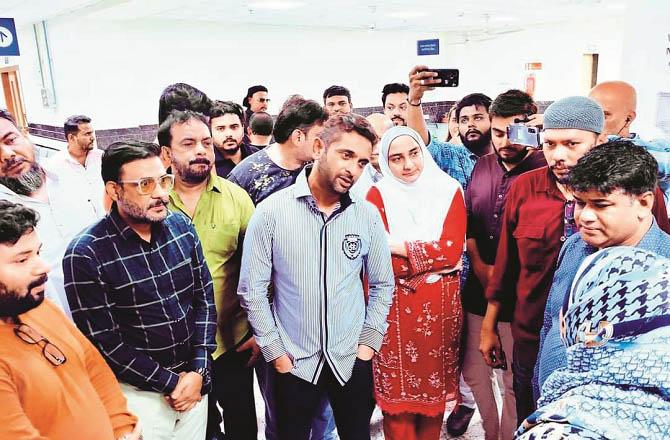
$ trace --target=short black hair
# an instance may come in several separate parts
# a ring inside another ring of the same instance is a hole
[[[491,98],[484,94],[480,93],[475,93],[464,96],[458,103],[456,107],[456,116],[460,121],[460,114],[461,110],[465,107],[473,106],[480,107],[484,107],[488,112],[492,102]]]
[[[190,110],[204,114],[208,114],[212,103],[205,93],[194,87],[185,83],[176,83],[166,87],[163,91],[159,99],[159,108],[158,123],[161,124],[173,110]]]
[[[64,132],[66,141],[67,141],[69,134],[77,134],[79,130],[79,124],[91,123],[91,118],[87,116],[83,115],[73,115],[66,119],[64,123]]]
[[[628,140],[616,140],[596,146],[582,157],[570,171],[567,185],[574,191],[583,192],[594,190],[604,194],[609,194],[618,189],[632,195],[639,195],[649,191],[655,191],[657,184],[658,162],[644,147],[638,146]]]
[[[249,126],[252,133],[257,135],[264,136],[268,136],[272,135],[274,124],[273,119],[271,115],[265,112],[255,112],[251,117],[249,121]]]
[[[16,128],[19,128],[15,118],[14,117],[7,109],[0,109],[0,118],[7,120],[13,124]]]
[[[213,102],[209,112],[209,116],[210,120],[214,118],[220,117],[226,114],[233,114],[238,116],[241,123],[244,123],[244,112],[241,106],[235,102],[229,101],[223,101],[217,100]]]
[[[391,83],[387,84],[383,87],[382,94],[381,98],[383,107],[385,107],[385,102],[386,98],[389,94],[402,93],[409,94],[409,86],[405,84],[401,83]]]
[[[323,94],[323,99],[325,104],[326,99],[332,96],[347,96],[349,103],[351,103],[351,96],[350,91],[346,88],[342,86],[332,85],[325,90]]]
[[[210,129],[209,120],[203,114],[189,110],[179,111],[181,110],[173,110],[160,125],[157,132],[157,137],[159,145],[169,147],[171,146],[172,136],[171,129],[173,125],[185,123],[193,119],[201,121]]]
[[[146,142],[132,141],[126,141],[116,142],[112,144],[105,150],[102,158],[101,171],[103,182],[118,182],[120,175],[120,171],[122,166],[133,161],[155,157],[160,157],[160,148],[157,144]]]
[[[248,108],[250,107],[249,100],[255,93],[260,92],[268,92],[268,88],[263,85],[255,85],[248,88],[246,96],[245,96],[242,101],[244,107]]]
[[[490,104],[489,111],[490,118],[497,117],[508,118],[517,115],[524,115],[529,116],[538,113],[538,108],[533,99],[530,95],[520,90],[515,89],[511,89],[497,96],[494,101]]]
[[[278,116],[273,131],[276,142],[281,144],[286,142],[290,137],[291,133],[296,129],[307,131],[315,125],[324,123],[328,119],[328,115],[320,104],[312,100],[307,100],[303,98],[292,97],[290,103],[285,104]]]
[[[349,133],[354,132],[360,135],[370,141],[372,145],[375,145],[379,139],[370,122],[363,116],[354,113],[350,113],[346,115],[335,115],[329,118],[324,125],[324,129],[321,135],[319,136],[327,148],[333,143],[338,141],[341,137],[343,133]]]
[[[15,203],[5,200],[0,200],[0,243],[14,245],[24,235],[33,231],[36,227],[39,220],[39,215],[36,211],[21,204]]]

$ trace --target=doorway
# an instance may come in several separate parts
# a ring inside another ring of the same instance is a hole
[[[27,118],[22,93],[18,66],[9,66],[0,68],[0,78],[4,95],[5,102],[7,106],[7,110],[14,116],[20,129],[26,134],[28,131]]]

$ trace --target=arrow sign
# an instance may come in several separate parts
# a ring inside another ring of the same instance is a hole
[[[18,56],[20,55],[16,30],[14,19],[10,18],[0,18],[0,56]]]

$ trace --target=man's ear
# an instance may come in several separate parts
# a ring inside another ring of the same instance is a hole
[[[652,210],[655,202],[655,192],[651,191],[648,191],[640,195],[635,196],[638,202],[639,206],[639,212],[638,216],[641,220],[652,214]]]
[[[171,149],[168,147],[162,146],[161,148],[160,157],[161,161],[166,169],[171,166],[172,159],[171,156]]]
[[[296,129],[294,129],[291,133],[291,134],[290,138],[292,143],[295,145],[299,144],[302,139],[303,139],[304,135],[300,130]]]
[[[314,160],[318,160],[326,154],[326,148],[325,144],[321,139],[317,137],[314,142],[313,147],[313,154]]]
[[[604,143],[608,142],[608,134],[605,132],[601,133],[596,135],[596,141],[595,145],[600,145]]]
[[[119,199],[120,184],[119,184],[115,182],[109,181],[105,183],[105,192],[110,199],[114,202],[117,202]]]

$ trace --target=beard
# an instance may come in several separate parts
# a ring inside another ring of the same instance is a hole
[[[485,133],[472,129],[474,130],[468,130],[465,134],[459,133],[459,137],[463,145],[469,150],[475,152],[483,150],[490,144],[491,138],[491,134],[489,130]],[[480,135],[478,139],[474,140],[468,140],[467,135],[471,133],[477,133]]]
[[[33,162],[29,170],[16,177],[4,176],[0,177],[0,184],[2,184],[17,194],[27,196],[29,196],[43,186],[45,175],[43,168],[36,162]],[[16,164],[12,162],[5,164],[5,168],[10,168]]]
[[[240,149],[243,143],[243,139],[242,139],[238,141],[232,138],[228,138],[220,145],[216,145],[215,143],[215,146],[218,150],[224,154],[229,155],[233,155],[237,153]],[[231,140],[236,142],[236,145],[233,147],[226,146],[225,144],[231,141]]]
[[[154,202],[145,209],[144,209],[139,205],[131,201],[124,198],[120,198],[117,202],[117,206],[119,210],[123,211],[125,215],[137,223],[152,224],[162,223],[168,215],[167,207],[169,200],[166,198]],[[164,214],[159,214],[155,215],[149,213],[150,208],[159,207],[161,206],[166,207]]]
[[[195,184],[204,182],[210,175],[213,165],[209,159],[202,157],[191,160],[187,163],[173,161],[172,164],[177,173],[184,182]],[[205,168],[197,167],[195,166],[201,164],[206,166]]]
[[[0,282],[0,316],[5,317],[15,317],[35,308],[43,302],[44,298],[44,290],[35,297],[30,291],[45,284],[48,278],[46,274],[29,283],[23,295],[20,291],[10,291],[5,284]]]
[[[505,158],[501,157],[496,148],[495,150],[496,154],[500,159],[502,162],[513,165],[517,164],[521,162],[525,159],[527,155],[529,150],[528,149],[524,149],[517,152],[514,156]]]

